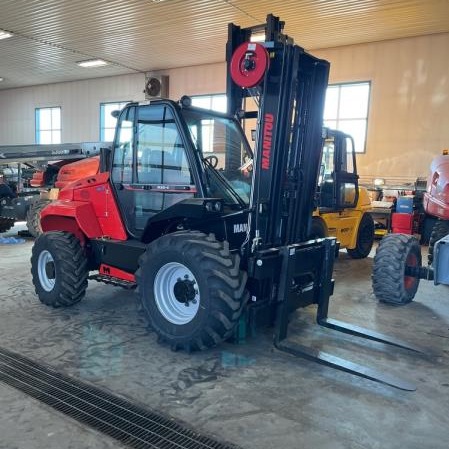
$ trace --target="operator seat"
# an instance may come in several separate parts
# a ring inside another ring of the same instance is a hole
[[[335,206],[334,195],[334,181],[332,175],[325,175],[322,183],[320,186],[320,195],[319,206],[325,208],[332,208]]]

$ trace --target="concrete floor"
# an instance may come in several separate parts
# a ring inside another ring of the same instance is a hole
[[[269,330],[243,345],[224,344],[213,350],[193,354],[175,353],[156,343],[155,334],[147,330],[142,317],[138,315],[135,293],[91,281],[85,299],[72,308],[56,310],[42,306],[32,290],[29,259],[32,241],[17,245],[0,245],[0,345],[65,372],[183,420],[198,430],[249,449],[292,449],[303,448],[342,449],[447,449],[449,439],[449,289],[422,281],[414,302],[404,307],[393,307],[377,303],[372,293],[370,281],[372,258],[355,261],[342,252],[335,269],[336,287],[330,308],[333,317],[375,329],[425,347],[436,355],[425,357],[322,329],[313,324],[314,309],[303,310],[292,321],[289,339],[320,348],[361,363],[402,376],[417,385],[417,392],[404,392],[286,355],[273,349]],[[72,420],[0,382],[0,449],[46,448],[51,449],[86,448],[121,448],[117,442]],[[16,227],[6,235],[16,235]]]

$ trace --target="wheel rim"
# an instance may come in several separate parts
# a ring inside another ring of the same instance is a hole
[[[410,276],[404,276],[404,286],[407,291],[411,290],[414,286],[418,280],[414,277]],[[412,253],[411,253],[407,256],[406,263],[406,267],[416,267],[418,264],[418,260],[416,255]]]
[[[187,267],[180,263],[172,262],[161,267],[156,274],[154,282],[154,294],[156,304],[160,312],[168,322],[178,325],[188,324],[196,315],[198,311],[200,302],[200,296],[197,281],[193,274]]]
[[[45,291],[49,292],[53,289],[55,285],[56,275],[55,265],[54,260],[50,252],[45,250],[40,253],[38,260],[38,267],[37,265],[39,281],[42,287]]]

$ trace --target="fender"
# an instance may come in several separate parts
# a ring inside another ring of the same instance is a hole
[[[71,232],[78,236],[83,235],[82,239],[87,238],[91,239],[107,236],[111,239],[127,240],[127,235],[109,182],[107,173],[102,173],[70,183],[59,192],[59,198],[44,209],[41,213],[41,225],[44,232],[50,230],[58,230]]]
[[[101,237],[103,233],[91,204],[77,201],[68,201],[56,200],[44,208],[41,212],[41,227],[44,232],[54,230],[72,232],[79,238],[78,228],[82,235],[89,238]]]
[[[359,191],[358,200],[355,209],[355,210],[359,210],[363,212],[371,209],[372,207],[371,200],[369,196],[368,191],[365,187],[359,185],[358,190]]]

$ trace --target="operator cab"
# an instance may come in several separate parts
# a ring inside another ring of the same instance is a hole
[[[210,198],[220,200],[219,205],[214,206],[216,213],[221,207],[224,213],[231,213],[248,209],[252,180],[250,174],[242,168],[253,157],[247,141],[239,123],[233,118],[224,114],[190,106],[184,97],[180,103],[167,100],[158,100],[143,104],[130,103],[119,114],[112,156],[111,181],[129,234],[136,238],[141,238],[147,226],[160,218],[163,211],[165,219],[176,222],[176,210],[174,206],[186,201],[193,207],[192,199]]]
[[[319,207],[328,210],[338,210],[356,207],[359,195],[358,190],[358,177],[356,167],[356,162],[354,140],[351,136],[340,131],[324,128],[323,133],[325,137],[322,155],[322,160],[319,179]]]

